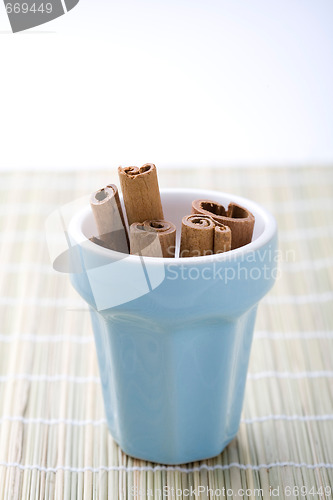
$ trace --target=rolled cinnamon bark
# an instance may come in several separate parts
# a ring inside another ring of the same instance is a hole
[[[197,214],[209,215],[216,221],[227,226],[231,229],[232,236],[231,249],[234,249],[245,245],[251,242],[255,219],[252,213],[245,208],[235,203],[230,203],[227,210],[220,204],[210,200],[196,200],[192,202],[192,214],[198,213]]]
[[[227,251],[231,250],[231,244],[232,238],[231,231],[229,227],[219,223],[215,220],[214,241],[214,253],[223,253]]]
[[[90,203],[98,232],[98,237],[95,242],[99,239],[106,248],[125,253],[129,253],[129,241],[121,205],[117,188],[115,185],[111,184],[91,194]]]
[[[154,164],[148,163],[139,168],[135,167],[119,167],[118,172],[125,205],[128,222],[129,226],[135,222],[143,222],[147,220],[163,220],[164,218],[160,195],[156,168]]]
[[[174,224],[170,222],[162,220],[148,220],[143,223],[137,222],[133,223],[130,227],[130,254],[155,257],[174,257],[175,251],[176,228]]]
[[[197,256],[210,255],[214,253],[214,238],[215,222],[209,215],[194,214],[183,217],[182,222],[181,236],[180,253],[179,257],[193,257]]]

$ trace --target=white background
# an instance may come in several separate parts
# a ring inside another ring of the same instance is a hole
[[[79,4],[65,16],[27,32],[12,35],[3,4],[0,5],[0,52],[1,56],[0,91],[0,164],[2,168],[92,168],[152,162],[159,166],[276,165],[333,164],[333,28],[333,0],[154,0],[81,0]]]

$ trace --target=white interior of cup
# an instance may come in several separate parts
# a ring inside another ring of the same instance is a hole
[[[254,231],[251,243],[223,254],[211,255],[199,257],[176,258],[144,257],[152,261],[164,262],[169,261],[174,263],[178,262],[184,264],[189,260],[193,264],[195,260],[203,261],[222,260],[231,258],[257,249],[264,245],[272,238],[276,231],[276,222],[272,214],[263,207],[255,202],[233,194],[216,191],[196,189],[161,189],[161,197],[165,219],[174,223],[177,228],[177,241],[176,256],[179,246],[181,231],[181,222],[183,217],[191,213],[192,202],[196,199],[207,199],[218,202],[226,208],[230,202],[234,202],[248,209],[255,216],[255,222]],[[69,232],[75,241],[79,243],[85,241],[86,248],[98,253],[111,256],[118,253],[100,246],[94,243],[87,241],[91,236],[97,236],[97,231],[92,212],[89,205],[87,207],[76,214],[71,221],[69,227]],[[137,256],[129,256],[126,258],[137,259],[141,258]],[[122,196],[121,201],[123,206]]]

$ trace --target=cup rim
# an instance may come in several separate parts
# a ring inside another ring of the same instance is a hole
[[[230,261],[240,257],[241,258],[267,244],[273,238],[277,231],[277,225],[275,217],[264,207],[260,204],[254,201],[244,197],[230,193],[214,190],[186,188],[160,188],[161,194],[176,193],[193,194],[194,198],[198,198],[198,192],[200,192],[200,197],[206,199],[213,199],[217,195],[229,198],[234,202],[245,207],[251,212],[253,211],[259,213],[264,223],[264,230],[256,239],[241,247],[222,253],[203,256],[189,257],[153,257],[133,255],[115,251],[101,246],[89,240],[82,230],[83,223],[91,213],[91,207],[88,205],[72,216],[68,227],[68,233],[72,236],[73,240],[81,246],[83,241],[85,250],[112,259],[126,258],[130,262],[135,262],[139,263],[143,258],[148,260],[149,264],[171,264],[175,265],[196,264],[206,264],[216,262]],[[120,198],[122,201],[122,196],[120,193]]]

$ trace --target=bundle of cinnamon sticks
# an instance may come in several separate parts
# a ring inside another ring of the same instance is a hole
[[[164,217],[159,188],[156,168],[154,164],[148,163],[140,167],[119,167],[118,171],[129,229],[128,231],[117,188],[113,183],[91,194],[90,202],[97,229],[98,235],[91,238],[93,242],[115,251],[136,255],[158,257],[175,257],[176,241],[176,226],[170,221],[166,221]],[[225,252],[248,244],[252,238],[255,219],[251,212],[236,203],[230,203],[226,210],[219,202],[208,200],[193,200],[190,214],[183,217],[182,221],[179,257],[191,257],[208,255]]]

